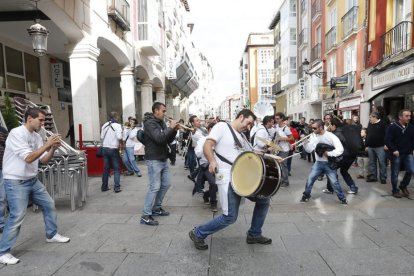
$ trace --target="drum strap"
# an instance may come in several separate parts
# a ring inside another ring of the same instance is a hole
[[[215,153],[220,160],[230,165],[232,165],[234,164],[227,159],[215,151]]]

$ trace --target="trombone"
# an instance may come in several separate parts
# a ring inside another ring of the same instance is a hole
[[[314,134],[312,133],[308,134],[308,135],[304,137],[292,144],[292,146],[298,146],[298,147],[302,145],[302,143],[303,143],[307,142],[305,141],[311,138],[310,137]]]

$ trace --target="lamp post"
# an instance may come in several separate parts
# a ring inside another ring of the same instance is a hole
[[[311,73],[309,71],[309,65],[310,65],[309,61],[305,58],[302,64],[304,73],[311,76],[314,75],[319,78],[322,79],[325,77],[326,77],[326,72],[319,72],[319,71]]]
[[[38,56],[42,56],[46,53],[47,49],[47,40],[49,33],[49,32],[45,27],[40,24],[40,20],[41,19],[37,18],[35,20],[35,24],[31,25],[27,30],[32,39],[32,46],[34,51]],[[37,4],[38,0],[34,0],[36,4],[36,11],[38,11]]]

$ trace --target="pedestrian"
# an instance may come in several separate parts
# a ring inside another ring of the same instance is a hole
[[[201,122],[199,118],[195,115],[194,115],[190,117],[189,121],[193,130],[190,135],[190,139],[191,139],[189,144],[187,153],[188,157],[188,162],[190,173],[187,177],[195,184],[195,180],[197,176],[199,170],[198,169],[198,161],[194,150],[197,145],[198,140],[202,137],[207,135],[205,134],[201,128]],[[202,192],[200,191],[196,191],[194,188],[193,192],[193,196],[195,192]]]
[[[129,127],[125,127],[123,133],[123,140],[125,144],[125,149],[123,157],[123,161],[125,166],[128,170],[127,175],[134,175],[134,174],[139,177],[143,177],[135,159],[134,149],[136,142],[136,138],[138,130],[137,120],[135,118],[131,117],[130,119],[129,117]]]
[[[288,155],[290,158],[287,159],[288,175],[289,176],[291,176],[291,170],[292,166],[293,158],[291,157],[293,154],[296,149],[295,147],[295,143],[299,138],[299,133],[294,126],[295,126],[295,123],[293,121],[289,121],[289,127],[292,134],[293,140],[290,140],[289,143],[290,148],[289,149],[289,153]],[[303,148],[302,149],[303,151]]]
[[[289,126],[288,125],[288,118],[281,112],[277,112],[274,117],[275,118],[276,128],[274,139],[273,139],[276,144],[277,142],[281,149],[277,155],[283,158],[289,157],[290,144],[288,143],[295,140],[294,139]],[[289,187],[289,175],[287,163],[287,159],[280,163],[281,169],[282,178],[281,183],[281,187]]]
[[[216,183],[218,187],[220,199],[223,211],[221,215],[216,216],[211,220],[204,224],[197,226],[188,233],[196,248],[200,250],[207,250],[208,246],[204,241],[207,237],[232,224],[237,220],[241,196],[237,195],[230,184],[231,178],[231,165],[240,153],[245,149],[251,149],[250,143],[240,134],[252,125],[256,117],[253,112],[247,109],[243,109],[237,114],[236,119],[229,124],[225,122],[217,123],[207,138],[204,147],[204,153],[209,163],[209,169],[210,173],[216,173]],[[248,199],[255,202],[251,226],[247,233],[246,243],[251,244],[257,243],[261,244],[272,244],[272,239],[262,236],[262,229],[270,204],[270,199],[252,197],[248,197]]]
[[[5,149],[5,145],[8,134],[8,133],[7,129],[1,126],[0,127],[0,233],[2,233],[4,228],[6,217],[6,191],[5,193],[3,174],[2,172],[3,168],[2,163]]]
[[[122,131],[122,126],[118,122],[119,117],[118,113],[114,111],[110,113],[110,120],[103,125],[101,129],[101,137],[104,154],[104,171],[102,177],[102,182],[101,191],[104,192],[109,190],[108,181],[110,170],[111,164],[114,171],[114,192],[117,193],[121,192],[120,177],[120,152],[123,148]]]
[[[145,196],[143,214],[139,223],[154,226],[159,225],[158,221],[154,220],[153,216],[168,216],[170,213],[162,208],[162,202],[171,184],[171,177],[167,161],[169,152],[168,145],[176,137],[176,128],[179,126],[175,120],[170,121],[169,127],[167,127],[164,121],[164,117],[166,112],[166,105],[160,102],[155,102],[152,106],[152,113],[145,113],[144,118],[145,146],[145,161],[148,168],[148,173],[149,181],[148,190]]]
[[[399,121],[396,122],[388,127],[385,138],[386,145],[391,153],[391,173],[392,195],[397,198],[401,198],[401,196],[409,198],[410,193],[407,188],[410,182],[412,174],[414,173],[414,161],[413,157],[414,151],[414,126],[410,123],[411,119],[411,111],[408,109],[403,109],[399,111]],[[399,171],[402,164],[405,166],[405,173],[398,190],[397,188]],[[399,193],[401,189],[402,195]]]
[[[372,112],[369,117],[369,123],[367,129],[366,146],[368,147],[369,167],[369,174],[366,181],[369,182],[374,182],[378,181],[377,168],[377,160],[379,165],[379,173],[381,184],[386,184],[387,173],[386,164],[386,155],[384,147],[385,145],[385,136],[387,125],[385,121],[380,118],[378,112]]]
[[[316,154],[316,161],[312,168],[307,180],[301,201],[299,202],[304,203],[308,202],[311,197],[311,193],[313,185],[316,180],[322,173],[326,174],[335,192],[341,203],[345,205],[348,203],[339,183],[336,170],[337,168],[335,163],[332,159],[341,155],[344,150],[342,145],[337,136],[324,129],[324,122],[318,118],[312,125],[313,134],[307,142],[305,142],[304,147],[307,152],[311,152],[317,149],[318,146],[323,144],[332,147],[331,151],[324,150],[322,154]]]
[[[357,177],[359,179],[366,179],[366,178],[368,174],[368,165],[369,161],[368,154],[368,149],[366,146],[366,136],[367,128],[362,128],[361,132],[362,146],[360,151],[358,152],[357,159],[359,169],[359,173]]]
[[[263,123],[258,126],[257,125],[257,129],[251,138],[251,140],[254,150],[257,151],[261,152],[266,153],[268,148],[266,142],[265,144],[266,139],[267,141],[271,141],[272,139],[269,129],[272,128],[273,124],[274,124],[274,120],[273,116],[265,116],[263,119]]]
[[[28,108],[24,115],[25,121],[24,125],[14,128],[7,137],[3,160],[3,171],[4,185],[6,192],[10,213],[4,228],[0,243],[0,263],[8,265],[17,263],[20,261],[9,253],[16,241],[27,210],[29,198],[42,209],[46,233],[46,242],[61,243],[65,243],[70,241],[70,239],[59,234],[58,232],[56,211],[54,202],[46,190],[45,186],[37,178],[39,161],[43,164],[47,164],[53,156],[55,151],[60,145],[61,140],[60,135],[55,134],[49,137],[45,145],[41,136],[37,133],[44,124],[46,112],[38,108]]]

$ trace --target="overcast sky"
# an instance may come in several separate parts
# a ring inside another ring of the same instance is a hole
[[[217,105],[228,95],[240,93],[239,63],[241,59],[248,36],[249,32],[266,32],[270,31],[268,27],[275,13],[283,0],[188,0],[190,8],[190,12],[194,23],[193,40],[196,46],[204,53],[213,69],[215,84],[215,92]]]

